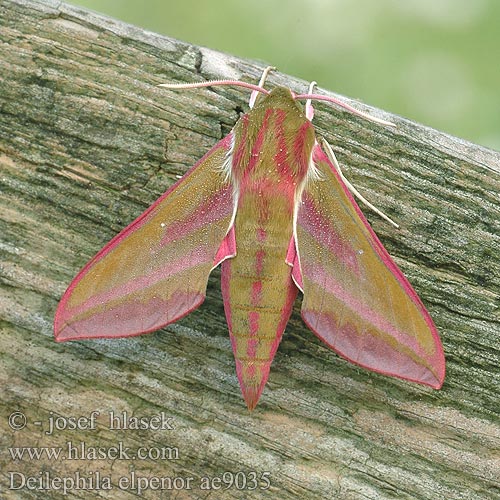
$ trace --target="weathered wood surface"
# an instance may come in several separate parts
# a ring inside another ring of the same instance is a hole
[[[321,344],[301,322],[298,303],[275,359],[267,387],[256,410],[249,414],[239,392],[221,301],[218,270],[211,276],[206,304],[177,324],[153,334],[129,339],[54,343],[51,323],[58,299],[79,268],[108,240],[149,205],[235,123],[248,98],[248,92],[227,88],[174,92],[155,87],[164,81],[192,81],[222,77],[257,81],[261,65],[172,40],[58,2],[4,1],[0,1],[0,134],[2,260],[0,362],[1,498],[61,498],[61,490],[42,490],[47,478],[101,475],[111,477],[113,491],[70,489],[66,498],[144,498],[403,499],[491,499],[499,495],[499,416],[500,154],[375,110],[398,125],[395,130],[371,124],[325,104],[316,105],[316,130],[332,143],[349,178],[368,198],[402,225],[398,231],[368,212],[375,230],[423,299],[441,332],[447,359],[447,378],[440,392],[368,372],[347,363]],[[94,447],[162,448],[178,448],[178,456],[146,459],[33,459],[13,460],[9,446],[63,446],[68,442]],[[109,411],[137,416],[167,415],[174,430],[111,430]],[[194,477],[189,490],[128,489],[118,480],[133,473],[145,477]],[[47,436],[49,416],[87,416],[99,410],[96,430],[61,430]],[[201,490],[201,477],[221,477],[224,472],[248,478],[247,489]],[[10,470],[38,478],[32,489],[9,490]],[[268,81],[303,91],[307,84],[275,72]],[[259,476],[268,471],[271,488],[250,490],[252,470]],[[7,417],[17,410],[27,417],[27,427],[13,431]]]

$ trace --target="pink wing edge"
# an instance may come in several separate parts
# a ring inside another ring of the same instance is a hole
[[[416,379],[395,375],[387,371],[370,367],[352,359],[347,356],[328,342],[317,332],[311,326],[301,313],[302,318],[307,327],[325,344],[340,356],[355,365],[376,373],[429,386],[437,390],[441,388],[444,382],[446,368],[444,353],[440,337],[433,321],[421,300],[405,276],[395,263],[373,230],[347,187],[323,150],[317,142],[313,151],[313,161],[323,161],[327,163],[362,222],[370,234],[376,246],[374,249],[392,274],[402,286],[404,290],[418,308],[431,332],[437,351],[435,357],[440,360],[437,369],[437,384],[432,384]],[[303,281],[297,247],[296,234],[294,234],[287,253],[286,262],[293,268],[292,277],[297,287],[303,292]]]
[[[81,340],[105,338],[118,338],[133,337],[153,332],[181,319],[195,310],[204,302],[206,295],[200,295],[199,301],[195,302],[191,308],[167,322],[149,329],[123,335],[79,335],[64,338],[58,337],[57,332],[63,330],[59,326],[64,322],[62,316],[71,293],[90,267],[97,261],[108,253],[112,248],[118,244],[129,234],[141,226],[141,221],[172,192],[176,187],[187,179],[207,157],[214,153],[218,149],[224,148],[229,150],[232,140],[231,132],[215,145],[201,158],[179,179],[172,185],[150,206],[133,221],[109,241],[78,273],[72,281],[64,293],[57,307],[54,319],[54,337],[55,341],[60,342],[75,340]],[[236,254],[236,245],[233,224],[229,229],[225,238],[223,239],[214,259],[212,270],[216,267],[225,259],[232,257]]]

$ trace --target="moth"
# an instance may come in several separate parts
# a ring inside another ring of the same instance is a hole
[[[334,98],[313,94],[314,81],[307,94],[296,94],[282,86],[269,91],[263,88],[267,67],[258,86],[238,81],[219,81],[163,86],[175,89],[219,85],[237,85],[251,89],[250,111],[241,117],[231,131],[139,217],[112,239],[75,277],[59,303],[54,322],[55,340],[127,337],[155,331],[186,316],[204,301],[209,273],[221,264],[221,286],[225,312],[241,391],[249,409],[255,408],[268,378],[270,368],[299,290],[303,293],[301,316],[308,327],[331,349],[361,367],[440,389],[444,379],[445,364],[442,346],[435,325],[415,291],[389,255],[362,214],[328,144],[317,139],[311,121],[315,113],[310,100],[329,100],[355,113],[388,126],[392,124],[367,115]],[[306,100],[305,110],[297,103]]]

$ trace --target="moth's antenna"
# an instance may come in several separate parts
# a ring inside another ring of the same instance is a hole
[[[265,94],[265,95],[269,94],[269,91],[257,85],[237,80],[211,80],[211,81],[188,83],[167,83],[156,85],[160,87],[171,89],[190,89],[206,87],[217,86],[237,86],[246,88],[251,90],[255,92],[259,92]]]
[[[259,92],[267,96],[270,92],[262,87],[268,74],[275,67],[269,66],[263,72],[259,85],[257,85],[237,80],[212,80],[203,82],[185,83],[163,83],[156,86],[171,89],[191,89],[215,86],[238,86],[252,90],[249,104],[252,109]],[[294,99],[299,100],[306,100],[306,116],[311,120],[314,113],[311,102],[313,100],[320,100],[330,102],[343,108],[358,116],[378,124],[389,126],[395,126],[394,123],[372,116],[355,108],[335,97],[321,95],[311,93],[317,82],[311,82],[308,93],[294,95]]]
[[[320,100],[330,102],[339,106],[347,110],[356,115],[368,120],[382,125],[391,126],[395,127],[396,125],[393,123],[370,115],[361,111],[338,99],[334,97],[327,96],[316,94],[309,93],[305,94],[300,94],[293,96],[297,100],[306,100],[306,114],[307,112],[307,103],[313,100]]]

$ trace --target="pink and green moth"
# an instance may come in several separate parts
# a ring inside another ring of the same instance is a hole
[[[318,142],[311,121],[314,113],[310,100],[319,99],[333,102],[361,116],[386,125],[393,125],[369,116],[336,99],[314,94],[297,94],[280,86],[269,92],[263,86],[269,67],[258,86],[238,81],[219,81],[164,86],[172,89],[231,84],[251,89],[250,111],[239,119],[234,128],[148,209],[110,241],[76,276],[61,299],[55,317],[54,329],[56,341],[134,336],[160,329],[192,312],[204,301],[209,273],[221,264],[221,285],[225,311],[241,391],[249,409],[255,408],[267,380],[273,360],[299,290],[304,294],[301,312],[304,322],[324,343],[346,359],[365,368],[439,389],[444,381],[445,364],[442,346],[433,322],[416,293],[382,245],[357,206],[327,142]],[[297,103],[306,99],[305,112]]]

